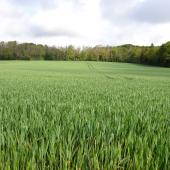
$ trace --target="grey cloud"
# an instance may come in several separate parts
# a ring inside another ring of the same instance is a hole
[[[130,17],[136,21],[140,22],[153,23],[157,23],[170,22],[170,1],[168,0],[146,0],[146,1],[139,3],[132,12],[131,11]]]
[[[103,17],[107,18],[108,19],[113,23],[125,23],[130,22],[130,23],[134,22],[139,23],[139,22],[144,23],[157,23],[170,22],[170,0],[145,0],[142,2],[141,2],[138,0],[125,0],[127,1],[121,0],[105,0],[101,1],[101,9]]]
[[[55,36],[60,37],[58,36],[71,37],[79,37],[77,36],[79,35],[74,32],[70,30],[65,28],[66,29],[58,28],[52,30],[48,30],[41,27],[36,26],[32,26],[30,29],[30,33],[35,37],[51,37]]]
[[[125,0],[127,1],[121,0],[102,0],[100,4],[101,8],[102,16],[107,19],[111,20],[113,22],[122,22],[128,18],[127,15],[128,17],[129,12],[134,5],[136,4],[137,0]]]

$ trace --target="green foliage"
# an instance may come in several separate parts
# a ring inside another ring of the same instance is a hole
[[[160,48],[159,55],[159,59],[158,59],[161,65],[165,66],[170,67],[170,42],[166,42],[168,43],[162,45]]]
[[[0,42],[0,60],[55,60],[88,61],[102,61],[117,62],[136,63],[140,63],[144,64],[164,66],[169,67],[170,65],[170,43],[163,44],[161,47],[152,45],[150,46],[143,46],[145,47],[130,45],[132,44],[127,44],[120,46],[110,47],[112,46],[97,46],[93,47],[76,48],[71,45],[67,47],[51,47],[29,43],[18,44],[14,41],[4,43],[6,42]]]
[[[71,45],[67,47],[66,48],[66,54],[67,60],[75,60],[75,53],[76,51],[72,45]]]
[[[1,61],[0,64],[0,168],[4,170],[11,169],[31,170],[38,169],[65,169],[82,170],[86,169],[90,170],[101,169],[147,169],[152,170],[159,169],[170,170],[170,137],[169,133],[170,129],[170,68],[152,67],[132,64],[99,62],[64,62],[32,61],[28,62],[10,61]]]

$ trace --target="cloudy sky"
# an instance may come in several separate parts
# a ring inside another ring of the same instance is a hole
[[[141,45],[148,45],[152,43],[156,44],[160,44],[170,40],[170,0],[0,0],[0,41],[16,40],[20,42],[31,42],[59,46],[63,46],[71,44],[78,46],[111,45],[117,45],[129,43]]]

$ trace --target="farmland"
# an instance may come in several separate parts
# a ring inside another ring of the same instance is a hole
[[[1,61],[0,66],[0,169],[75,169],[79,170],[90,169],[166,169],[170,169],[170,69],[166,68],[145,66],[134,64],[99,62],[87,62],[60,61],[56,62],[44,61]]]

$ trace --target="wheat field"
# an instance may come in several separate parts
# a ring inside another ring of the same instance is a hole
[[[0,149],[0,169],[4,170],[13,169],[30,169],[67,169],[80,170],[131,169],[166,170],[170,169],[170,69],[166,68],[145,66],[132,64],[100,62],[81,62],[61,61],[57,62],[37,61],[0,61]]]

